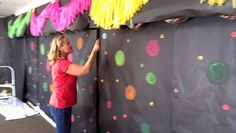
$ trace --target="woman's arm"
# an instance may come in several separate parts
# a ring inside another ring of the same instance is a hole
[[[95,61],[97,53],[98,52],[100,48],[99,44],[99,40],[96,40],[96,41],[93,48],[91,53],[87,61],[84,66],[79,65],[77,64],[73,64],[69,65],[68,70],[67,68],[66,73],[71,74],[69,75],[79,76],[87,74],[90,72]]]
[[[50,89],[51,94],[55,89],[55,86],[52,84],[51,83],[49,87]]]

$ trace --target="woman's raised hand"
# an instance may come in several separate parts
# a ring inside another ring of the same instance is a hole
[[[94,45],[93,50],[93,51],[98,52],[100,48],[99,41],[99,39],[97,39]]]

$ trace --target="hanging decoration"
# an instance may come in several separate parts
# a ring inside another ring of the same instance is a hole
[[[40,36],[42,33],[44,27],[46,23],[46,20],[52,15],[50,14],[54,14],[55,10],[55,8],[58,8],[59,1],[57,0],[53,3],[49,3],[40,14],[38,17],[36,14],[36,10],[33,11],[35,12],[33,12],[30,24],[30,31],[33,36]]]
[[[60,7],[59,0],[55,0],[55,2],[53,3],[48,4],[46,8],[43,10],[39,16],[36,16],[36,13],[33,14],[32,17],[30,28],[32,35],[36,36],[40,36],[41,35],[47,19],[50,19],[52,26],[58,31],[62,31],[69,27],[75,20],[78,14],[80,13],[84,13],[84,11],[90,9],[91,4],[91,0],[72,0],[64,6],[62,7]]]
[[[27,26],[29,25],[32,13],[31,11],[29,12],[21,15],[16,18],[15,21],[11,19],[11,20],[8,21],[8,37],[12,39],[12,38],[17,37],[19,37],[23,35]]]
[[[100,26],[105,29],[118,29],[120,26],[125,24],[126,22],[127,21],[134,16],[136,12],[140,10],[142,6],[146,4],[149,1],[147,0],[93,0],[92,3],[90,11],[90,16],[96,25]]]
[[[210,6],[219,5],[217,6],[222,6],[227,2],[229,1],[227,0],[208,0],[208,3]],[[232,0],[232,4],[233,8],[236,8],[236,0]],[[200,2],[201,4],[207,1],[207,0],[200,0]]]
[[[91,9],[90,8],[91,4],[91,0],[72,0],[64,6],[62,7],[58,7],[55,12],[50,18],[52,24],[57,31],[62,31],[64,30],[72,24],[75,20],[78,14],[83,14],[85,10]]]

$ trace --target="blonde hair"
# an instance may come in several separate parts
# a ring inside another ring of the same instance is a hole
[[[50,65],[56,64],[55,63],[60,56],[60,52],[59,48],[64,44],[67,39],[68,41],[67,35],[66,37],[63,33],[62,35],[59,35],[54,38],[51,43],[50,49],[47,56],[48,58],[48,60],[47,60]]]

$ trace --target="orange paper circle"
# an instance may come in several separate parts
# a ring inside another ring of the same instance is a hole
[[[78,49],[82,49],[83,47],[83,38],[81,37],[80,36],[77,40],[77,47]]]
[[[126,88],[125,93],[127,99],[129,100],[133,100],[136,96],[136,90],[134,86],[130,85],[129,84]]]

